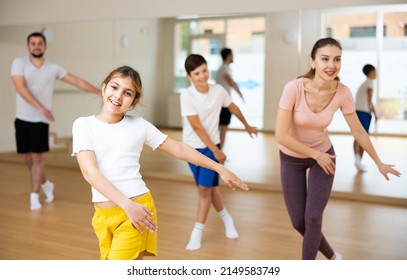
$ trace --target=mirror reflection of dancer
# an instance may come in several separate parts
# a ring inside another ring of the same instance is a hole
[[[39,195],[41,188],[46,196],[45,202],[50,204],[54,199],[54,183],[46,179],[44,167],[43,153],[49,152],[49,122],[55,121],[51,110],[54,84],[54,80],[60,80],[76,87],[81,90],[92,93],[99,94],[99,89],[90,84],[86,81],[73,75],[60,66],[44,58],[44,54],[47,48],[46,39],[42,33],[34,32],[27,37],[27,47],[30,54],[28,57],[18,57],[13,62],[11,71],[12,81],[17,93],[15,128],[16,132],[17,153],[21,154],[23,160],[25,164],[29,169],[31,176],[31,183],[30,206],[31,210],[39,210],[42,206],[39,199]]]
[[[138,104],[143,95],[142,84],[139,74],[129,66],[122,66],[112,71],[104,80],[101,87],[103,102],[102,110],[98,115],[78,118],[73,125],[73,151],[72,155],[76,157],[82,173],[85,179],[92,187],[92,199],[95,209],[92,224],[96,235],[99,241],[100,253],[100,259],[121,260],[141,259],[146,255],[157,255],[157,214],[153,198],[140,173],[140,157],[144,143],[150,147],[167,153],[172,156],[218,172],[225,183],[233,190],[237,187],[248,191],[247,186],[234,174],[220,164],[204,156],[191,147],[175,140],[162,133],[153,125],[139,116],[135,117],[125,114]]]
[[[359,143],[373,159],[382,175],[388,180],[388,173],[398,176],[401,174],[391,165],[385,164],[381,161],[374,148],[367,133],[360,123],[355,111],[355,104],[350,90],[339,81],[338,75],[341,68],[341,60],[342,48],[339,42],[332,38],[323,38],[316,42],[311,52],[310,62],[311,68],[309,72],[287,83],[283,89],[276,120],[275,138],[280,146],[281,176],[284,197],[286,205],[293,227],[303,236],[302,259],[315,259],[319,250],[328,259],[341,259],[341,255],[334,251],[322,233],[322,224],[323,212],[329,199],[334,179],[335,169],[335,152],[328,135],[327,128],[331,121],[335,112],[340,109],[351,130],[352,134]]]
[[[249,125],[238,107],[231,101],[229,96],[223,87],[216,84],[212,85],[208,84],[209,74],[206,61],[202,55],[192,54],[187,57],[185,63],[185,67],[188,78],[192,84],[186,91],[181,94],[181,112],[183,119],[183,142],[193,147],[206,156],[223,164],[226,160],[226,156],[220,148],[219,128],[218,126],[221,107],[227,107],[244,125],[247,132],[248,132],[252,138],[252,134],[257,135],[257,129]],[[234,239],[238,237],[238,233],[235,227],[234,222],[224,205],[222,197],[218,187],[219,183],[218,173],[190,163],[189,165],[194,177],[199,197],[197,218],[188,243],[186,247],[187,250],[198,250],[201,246],[202,235],[211,204],[213,205],[224,223],[226,232],[226,237]]]
[[[245,102],[243,95],[234,79],[233,80],[230,64],[233,63],[234,59],[233,51],[229,48],[224,48],[221,50],[222,64],[218,69],[216,73],[215,79],[216,83],[222,85],[231,97],[231,89],[235,90],[244,102]],[[219,125],[220,135],[220,148],[222,149],[225,142],[226,136],[231,119],[232,114],[227,107],[222,107],[220,115]]]
[[[376,78],[376,70],[374,66],[366,63],[362,70],[366,77],[366,79],[359,88],[355,99],[356,113],[364,129],[369,133],[370,123],[371,125],[372,113],[375,117],[376,122],[377,120],[377,114],[374,106],[372,101],[373,97],[374,87],[374,81]],[[355,165],[358,171],[361,172],[367,171],[365,167],[361,162],[364,152],[364,150],[355,139],[354,143]]]

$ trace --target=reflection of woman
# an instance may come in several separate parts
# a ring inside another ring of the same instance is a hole
[[[280,145],[281,177],[284,197],[289,215],[294,228],[303,236],[302,259],[315,259],[319,250],[327,259],[341,259],[340,255],[333,250],[321,231],[323,212],[328,201],[333,183],[335,171],[335,152],[328,135],[327,128],[331,121],[335,112],[340,108],[350,128],[353,136],[372,158],[383,175],[388,180],[388,173],[400,176],[399,172],[390,165],[382,163],[375,150],[367,133],[361,125],[355,112],[354,102],[350,90],[340,82],[338,76],[341,66],[341,57],[342,49],[339,42],[331,38],[323,38],[316,42],[311,52],[310,64],[312,70],[298,78],[287,83],[281,97],[276,122],[276,128],[275,132],[276,140]]]

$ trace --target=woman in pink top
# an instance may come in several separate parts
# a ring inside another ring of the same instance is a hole
[[[340,109],[350,128],[352,134],[358,142],[371,157],[387,181],[389,173],[400,176],[399,172],[390,165],[382,163],[373,146],[368,135],[361,125],[355,112],[355,107],[351,92],[344,84],[340,83],[338,75],[341,67],[341,57],[342,49],[340,43],[332,38],[323,38],[316,42],[311,52],[310,64],[311,68],[309,72],[286,84],[281,97],[276,121],[275,138],[280,147],[281,177],[285,202],[293,227],[303,236],[302,259],[315,259],[319,250],[328,259],[341,259],[340,254],[334,251],[321,232],[323,212],[329,199],[333,183],[335,171],[335,153],[328,135],[327,127],[331,122],[335,112]]]

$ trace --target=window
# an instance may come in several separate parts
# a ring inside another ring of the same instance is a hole
[[[341,81],[349,87],[354,95],[365,78],[361,70],[364,64],[373,64],[378,69],[374,94],[374,101],[376,109],[379,113],[379,119],[377,123],[371,125],[371,131],[383,134],[407,134],[407,79],[405,78],[407,66],[407,39],[406,35],[407,5],[389,7],[384,10],[380,7],[372,7],[361,12],[353,10],[346,11],[341,9],[324,13],[326,34],[340,40],[343,48],[342,57],[342,67],[340,75]],[[331,125],[330,131],[349,131],[347,125],[338,111]]]
[[[186,58],[189,53],[198,53],[204,56],[208,63],[208,68],[211,74],[210,82],[214,84],[214,78],[217,70],[222,63],[220,52],[223,47],[228,47],[232,49],[234,54],[234,61],[231,65],[232,73],[234,79],[238,84],[245,98],[244,104],[234,91],[231,96],[233,101],[241,110],[250,124],[260,129],[263,127],[264,74],[264,65],[265,57],[264,44],[265,18],[257,16],[251,17],[243,17],[207,18],[185,20],[181,20],[175,24],[175,49],[174,80],[175,92],[180,92],[189,86],[189,82],[186,77],[186,73],[184,69],[184,63]],[[232,128],[243,128],[242,124],[233,115],[230,126]]]
[[[351,38],[360,37],[375,37],[376,35],[376,26],[371,26],[369,27],[351,27],[350,30],[350,36]]]

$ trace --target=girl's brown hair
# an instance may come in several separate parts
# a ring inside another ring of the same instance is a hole
[[[135,88],[135,97],[132,104],[134,106],[139,103],[143,95],[142,82],[140,76],[138,72],[132,68],[128,66],[122,66],[115,69],[106,77],[102,83],[102,85],[107,85],[113,78],[118,77],[124,78],[128,77],[132,80],[134,88]]]

